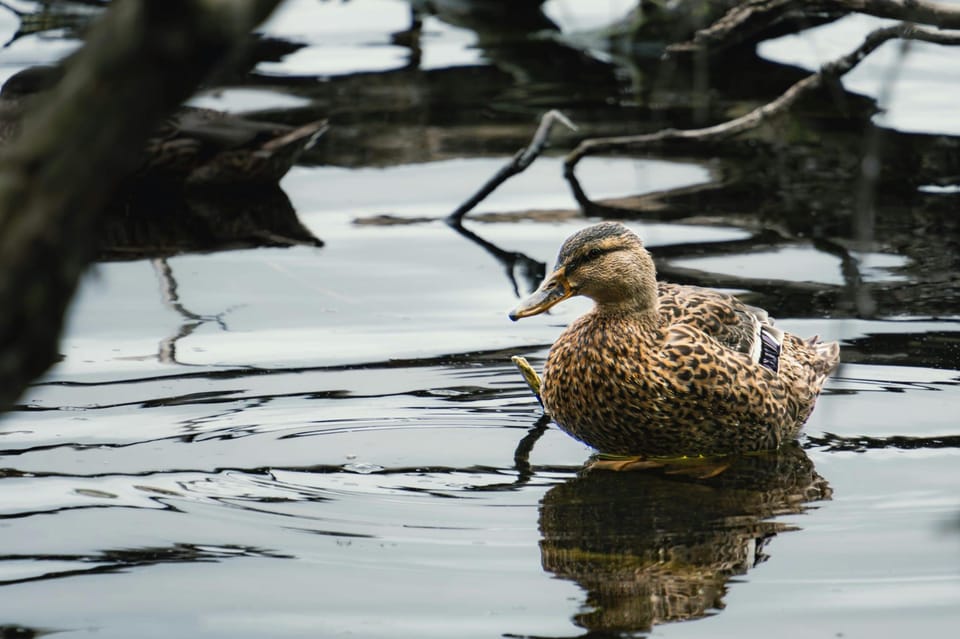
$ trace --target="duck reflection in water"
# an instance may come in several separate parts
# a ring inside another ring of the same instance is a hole
[[[795,528],[769,518],[779,515],[803,512],[808,502],[829,499],[831,490],[800,446],[794,443],[773,451],[725,459],[722,465],[676,464],[634,472],[612,472],[591,467],[572,480],[548,490],[540,506],[541,553],[543,568],[562,578],[574,581],[587,592],[586,611],[576,616],[574,622],[592,633],[628,633],[649,631],[657,624],[701,618],[723,607],[727,581],[767,559],[764,549],[774,535]]]

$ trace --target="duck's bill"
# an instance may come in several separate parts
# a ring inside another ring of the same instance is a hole
[[[573,292],[563,270],[560,269],[551,274],[540,286],[537,290],[523,300],[513,309],[509,313],[510,319],[514,321],[523,318],[543,313],[561,301],[572,296]]]

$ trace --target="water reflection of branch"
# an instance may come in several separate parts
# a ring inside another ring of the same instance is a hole
[[[830,452],[864,452],[868,450],[887,449],[901,450],[936,449],[948,448],[955,449],[960,449],[960,435],[949,435],[925,437],[897,436],[881,437],[859,436],[842,436],[831,433],[825,433],[820,436],[807,436],[803,446],[808,449],[820,449]]]
[[[746,289],[770,301],[767,305],[775,307],[784,315],[801,317],[810,316],[811,310],[826,309],[839,313],[842,287],[824,283],[728,275],[672,265],[658,263],[658,272],[665,280],[679,284],[688,284],[713,288]]]
[[[409,50],[409,57],[405,68],[410,69],[415,69],[419,68],[422,58],[422,42],[421,44],[423,22],[422,11],[412,4],[410,10],[410,26],[403,30],[391,33],[391,42],[396,45],[401,46],[406,46]]]
[[[546,431],[550,422],[550,417],[546,414],[542,414],[536,423],[520,441],[517,446],[514,453],[514,461],[517,472],[517,484],[526,483],[534,474],[534,469],[530,463],[529,458],[534,446]]]
[[[687,242],[659,245],[649,249],[655,258],[682,258],[716,256],[735,256],[740,257],[746,254],[774,250],[792,241],[776,231],[768,229],[764,229],[746,238],[724,241]]]
[[[449,217],[445,219],[446,224],[460,235],[482,248],[495,258],[503,267],[507,277],[511,284],[515,294],[520,297],[521,293],[517,278],[518,273],[526,283],[527,292],[535,290],[545,276],[546,264],[529,257],[522,253],[506,250],[487,240],[462,225],[461,220]],[[404,224],[405,225],[435,223],[437,218],[426,217],[414,218],[400,218],[389,215],[380,215],[371,217],[354,219],[354,224],[379,225]]]
[[[162,300],[165,305],[175,311],[187,320],[180,327],[175,335],[162,340],[159,345],[158,358],[160,362],[169,363],[184,364],[177,360],[176,347],[177,341],[192,334],[201,325],[212,322],[216,323],[221,330],[227,330],[227,326],[223,318],[231,309],[222,312],[215,315],[201,315],[188,310],[179,299],[178,285],[171,268],[166,258],[156,258],[151,261],[158,276]]]
[[[504,250],[496,245],[464,227],[458,219],[447,219],[448,225],[459,234],[484,249],[501,264],[513,288],[514,294],[518,296],[522,295],[517,279],[517,270],[527,286],[527,292],[535,290],[545,276],[546,264],[518,252]]]
[[[849,363],[875,364],[880,363],[890,366],[910,366],[955,371],[960,369],[960,331],[952,330],[927,330],[912,332],[873,332],[859,337],[849,338],[844,341],[844,362]],[[957,319],[939,319],[940,323],[956,325],[960,323]],[[928,294],[934,294],[935,290],[932,286]],[[904,324],[904,320],[897,319],[897,324]],[[894,381],[895,384],[905,384],[908,382]],[[937,384],[951,384],[942,381]],[[957,384],[960,380],[954,380],[953,384]]]
[[[841,261],[841,272],[846,286],[850,294],[849,298],[853,300],[857,315],[862,318],[874,317],[877,307],[873,299],[869,284],[864,281],[860,267],[860,260],[855,257],[844,247],[836,242],[825,238],[813,238],[813,246],[819,250],[838,257]]]
[[[0,585],[19,584],[78,576],[128,572],[132,569],[168,563],[198,563],[245,557],[289,559],[289,555],[257,547],[226,544],[217,546],[206,544],[202,546],[188,543],[175,543],[168,546],[155,547],[107,549],[87,555],[77,554],[35,555],[0,555],[0,562],[22,562],[29,561],[38,566],[37,574],[0,580]],[[52,562],[50,567],[55,569],[48,570],[44,568],[44,562]],[[15,636],[5,634],[1,636]]]

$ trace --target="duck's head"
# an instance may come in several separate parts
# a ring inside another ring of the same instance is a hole
[[[510,311],[509,317],[514,320],[542,313],[563,300],[576,295],[582,295],[595,300],[600,311],[642,312],[656,307],[656,276],[653,262],[638,236],[620,223],[604,222],[586,228],[569,237],[561,248],[554,271],[546,278],[539,288]]]

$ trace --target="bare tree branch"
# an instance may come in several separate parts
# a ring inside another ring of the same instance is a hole
[[[560,111],[550,110],[541,117],[540,123],[529,145],[516,153],[510,161],[505,165],[476,192],[448,216],[447,221],[452,224],[460,224],[464,216],[494,191],[501,184],[511,177],[525,170],[542,152],[548,141],[550,133],[556,123],[561,123],[574,131],[577,127],[564,115]]]
[[[698,31],[691,42],[672,45],[669,49],[674,51],[705,47],[728,46],[750,40],[754,35],[774,23],[790,17],[800,19],[821,14],[843,14],[857,12],[879,17],[924,24],[944,29],[960,29],[960,6],[922,0],[817,0],[810,2],[794,0],[750,0],[732,8],[722,17],[709,26]]]
[[[614,152],[634,152],[662,148],[666,146],[698,145],[727,139],[757,127],[766,121],[786,111],[802,97],[847,73],[881,45],[891,39],[900,38],[950,45],[960,44],[960,31],[934,31],[906,23],[880,28],[868,34],[859,47],[850,53],[824,65],[820,71],[797,82],[776,99],[751,111],[743,116],[709,127],[683,130],[670,128],[647,134],[591,139],[583,140],[566,158],[564,164],[564,174],[578,203],[586,209],[592,210],[597,208],[582,189],[575,175],[575,167],[584,157]]]

